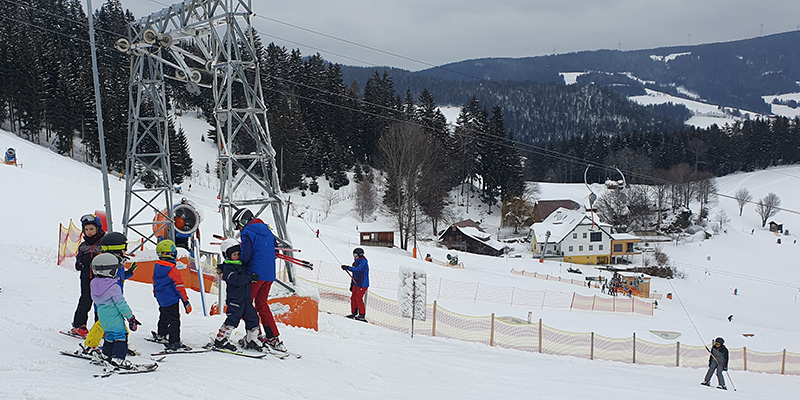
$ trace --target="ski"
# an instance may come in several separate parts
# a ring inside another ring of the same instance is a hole
[[[151,353],[151,356],[164,356],[174,354],[190,354],[205,353],[210,351],[212,349],[202,348],[194,348],[187,350],[169,350],[165,349],[165,350],[159,352]]]
[[[72,352],[66,351],[60,351],[60,354],[73,357],[87,360],[93,363],[97,363],[95,359],[92,357],[91,353],[87,353],[82,350],[84,349],[80,349]],[[163,361],[166,357],[166,355],[159,356],[159,354],[154,354],[148,358],[153,361],[158,362]],[[135,356],[140,356],[142,355],[137,353]]]
[[[83,340],[85,340],[85,337],[83,337],[70,331],[59,331],[61,334],[75,338]]]
[[[212,351],[216,351],[236,355],[251,358],[262,358],[267,355],[264,353],[255,354],[251,353],[245,353],[241,351],[234,351],[226,349],[220,348],[214,346],[213,341],[202,348],[208,349]]]
[[[283,352],[278,351],[271,348],[265,344],[262,348],[261,352],[267,354],[271,355],[277,358],[282,360],[291,357],[296,359],[303,358],[300,354],[287,351]],[[244,348],[246,344],[245,345],[244,339],[239,339],[237,343],[238,343],[240,347]]]
[[[145,337],[144,340],[165,345],[169,343],[168,342],[165,338],[159,338],[159,337],[157,333],[158,332],[152,331],[151,332],[152,337]]]
[[[103,373],[94,374],[93,376],[97,378],[104,378],[108,377],[112,375],[123,375],[145,373],[154,372],[157,368],[159,364],[133,364],[134,368],[132,369],[122,369],[114,367],[108,364],[105,369]]]

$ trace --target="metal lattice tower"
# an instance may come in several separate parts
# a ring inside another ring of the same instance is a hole
[[[236,210],[247,206],[257,217],[270,206],[272,213],[275,233],[279,241],[290,247],[275,161],[275,152],[271,145],[251,21],[253,15],[251,0],[187,0],[145,17],[132,26],[129,38],[118,40],[116,47],[120,50],[132,54],[134,60],[131,78],[131,121],[129,135],[129,175],[126,193],[125,226],[131,229],[139,225],[132,220],[146,208],[159,209],[152,203],[163,195],[169,213],[168,220],[173,221],[166,124],[166,108],[163,78],[185,81],[188,92],[200,94],[199,86],[209,87],[208,83],[203,83],[203,74],[209,75],[213,91],[220,177],[220,206],[225,237],[234,235],[231,217]],[[141,182],[141,177],[131,177],[134,165],[141,165],[152,170],[166,170],[161,186],[150,189],[153,193],[149,199],[141,195],[142,189],[134,189],[134,184]],[[140,130],[166,144],[155,153],[137,153],[130,148],[138,149],[136,138],[143,137]],[[135,196],[147,203],[139,210],[132,213],[130,199]],[[293,267],[287,263],[288,279],[295,284]],[[181,47],[186,39],[190,39],[194,52]],[[163,66],[175,71],[175,76],[164,75]],[[148,101],[155,105],[152,109],[143,107]]]

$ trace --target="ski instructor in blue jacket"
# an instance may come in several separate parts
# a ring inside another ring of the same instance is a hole
[[[236,228],[241,231],[241,261],[249,274],[257,274],[258,279],[251,283],[251,294],[254,305],[263,326],[265,336],[258,336],[263,344],[276,351],[283,352],[288,350],[279,338],[279,332],[272,313],[268,304],[269,293],[272,285],[276,278],[276,249],[277,241],[268,225],[260,219],[255,218],[252,212],[245,208],[241,208],[233,216],[232,221]]]

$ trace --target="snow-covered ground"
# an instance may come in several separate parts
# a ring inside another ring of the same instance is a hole
[[[301,360],[251,360],[218,353],[170,356],[153,374],[91,378],[98,368],[83,361],[58,355],[58,351],[76,349],[78,341],[56,332],[69,327],[79,293],[78,276],[69,258],[62,267],[56,266],[57,225],[104,207],[100,171],[0,130],[0,149],[14,146],[24,169],[0,165],[4,196],[0,197],[0,252],[0,376],[0,398],[77,399],[101,395],[134,398],[417,399],[525,398],[564,399],[645,396],[652,399],[698,398],[715,399],[733,394],[698,385],[705,371],[701,369],[647,366],[527,353],[444,339],[407,335],[324,313],[319,314],[319,331],[280,326],[283,340],[290,349],[304,354]],[[461,314],[483,316],[493,312],[525,319],[529,310],[551,327],[574,332],[593,332],[610,337],[628,337],[633,333],[654,343],[675,343],[649,334],[649,330],[679,331],[681,344],[700,345],[722,335],[731,348],[800,353],[796,340],[800,329],[800,272],[795,265],[800,249],[791,235],[776,245],[776,236],[761,227],[753,205],[747,205],[741,218],[734,200],[720,197],[713,213],[724,209],[731,220],[727,232],[708,240],[666,246],[667,253],[688,278],[671,282],[653,278],[652,288],[659,293],[673,292],[682,299],[686,312],[676,300],[662,300],[653,316],[543,309],[475,302],[451,302],[441,305]],[[416,260],[400,249],[365,248],[372,270],[397,273],[399,266],[423,269],[429,277],[532,290],[543,289],[593,295],[597,290],[510,274],[511,268],[570,277],[564,264],[554,261],[536,262],[523,246],[514,249],[524,257],[509,259],[459,254],[466,267],[459,271]],[[349,264],[360,222],[352,210],[352,184],[341,189],[341,199],[325,217],[323,194],[287,193],[294,205],[287,224],[291,239],[305,259]],[[183,185],[184,194],[203,208],[203,249],[216,250],[209,242],[211,233],[220,231],[216,183],[205,171],[206,161],[212,164],[216,153],[211,143],[199,141],[209,126],[188,115],[178,119],[190,142],[196,175]],[[800,200],[800,165],[719,178],[719,193],[731,195],[740,187],[748,188],[756,200],[774,191],[789,210]],[[738,395],[750,399],[794,399],[800,377],[731,371]],[[160,346],[141,339],[156,325],[158,310],[150,285],[132,282],[125,285],[125,296],[143,326],[131,336],[131,346],[145,353],[158,350]],[[198,292],[189,293],[196,311],[182,317],[182,338],[188,345],[204,345],[223,322],[221,316],[202,317]],[[541,184],[543,199],[569,198],[585,204],[588,193],[584,185]],[[110,183],[115,229],[120,230],[125,183],[112,177]],[[489,232],[496,232],[498,214],[487,215],[472,202],[469,213],[462,207],[460,215],[482,222]],[[784,211],[774,218],[792,232],[800,228],[800,215]],[[441,260],[450,252],[427,240],[420,242],[421,251]],[[390,218],[379,215],[371,224],[391,228]],[[597,272],[589,266],[580,268],[591,274]],[[322,180],[321,191],[330,190]]]

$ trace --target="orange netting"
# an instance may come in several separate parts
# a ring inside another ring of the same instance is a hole
[[[545,325],[541,321],[529,323],[523,321],[500,319],[493,315],[480,317],[462,315],[441,307],[435,301],[427,306],[425,321],[418,320],[414,322],[414,334],[439,337],[531,352],[650,365],[706,368],[708,363],[708,352],[704,346],[690,346],[679,343],[671,344],[652,343],[632,336],[627,338],[612,338],[592,333],[580,333],[564,331]],[[729,369],[780,374],[800,375],[800,354],[787,352],[763,353],[743,348],[730,350]],[[374,325],[405,333],[411,333],[411,319],[402,317],[396,301],[368,292],[365,300],[368,320]],[[350,293],[348,289],[316,283],[320,294],[319,311],[346,316],[350,311]],[[599,298],[570,294],[569,298],[580,307],[597,307]],[[532,295],[518,290],[514,292],[514,299],[521,297],[536,303],[546,303],[551,293]],[[638,308],[637,298],[626,302],[617,302],[618,307]],[[476,284],[474,293],[492,293],[498,287],[487,286],[485,290]],[[467,292],[460,292],[443,281],[444,289],[466,298]],[[561,292],[555,292],[557,298]]]
[[[79,245],[80,245],[82,232],[80,228],[75,225],[71,219],[68,227],[64,227],[61,223],[59,230],[59,246],[57,264],[60,265],[65,258],[76,256]]]

